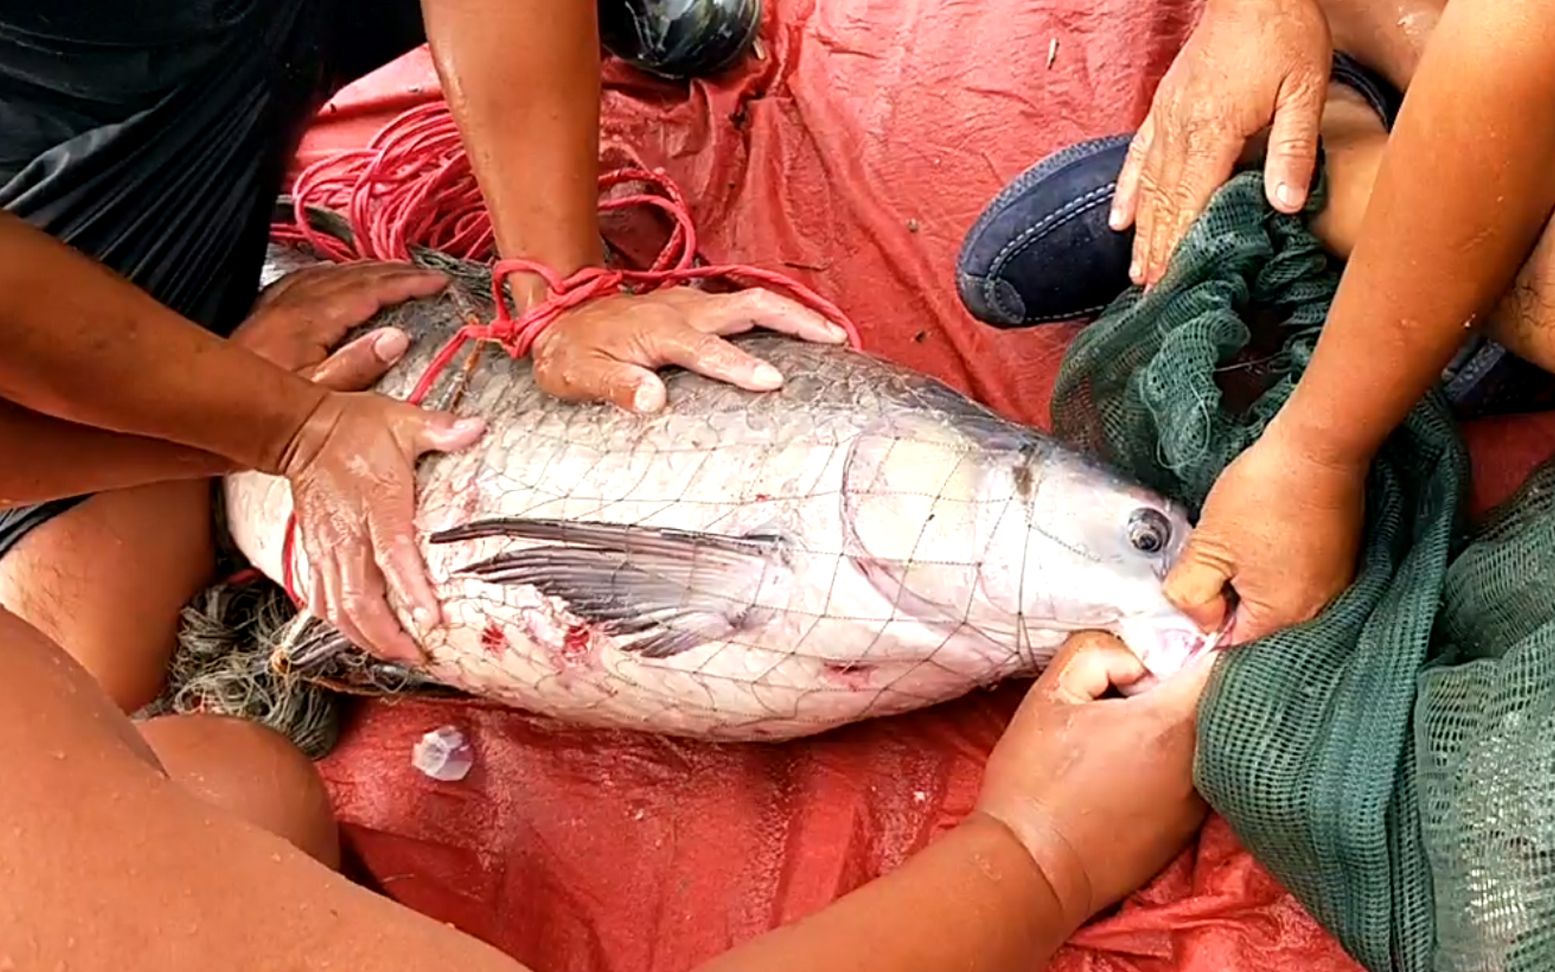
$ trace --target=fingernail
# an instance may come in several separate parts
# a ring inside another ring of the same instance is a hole
[[[404,332],[396,329],[387,329],[374,338],[372,344],[372,351],[382,362],[391,363],[398,360],[408,348],[409,338]]]
[[[1132,281],[1137,284],[1142,283],[1142,268],[1140,262],[1136,260],[1130,265],[1129,272],[1129,276]]]
[[[1288,208],[1295,205],[1295,191],[1293,187],[1286,183],[1280,183],[1276,188],[1276,197],[1278,202],[1283,206]]]
[[[644,382],[638,386],[634,393],[633,400],[633,407],[640,412],[647,412],[656,411],[662,403],[658,387],[654,383]]]
[[[466,417],[456,420],[453,426],[453,431],[458,434],[471,434],[483,432],[486,426],[484,419],[477,417]]]
[[[1122,230],[1123,219],[1121,211],[1117,209],[1112,209],[1109,214],[1109,227],[1115,231]]]
[[[780,386],[783,380],[781,375],[772,365],[765,363],[759,363],[754,369],[752,373],[753,382],[769,388],[775,388]]]
[[[847,332],[845,328],[835,323],[827,322],[827,330],[828,336],[835,340],[843,340],[847,338]]]

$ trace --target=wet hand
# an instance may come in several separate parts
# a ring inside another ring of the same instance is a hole
[[[1208,0],[1201,21],[1161,81],[1145,121],[1134,138],[1118,181],[1110,221],[1116,231],[1136,226],[1131,273],[1134,283],[1149,286],[1161,279],[1172,252],[1217,189],[1227,181],[1251,137],[1269,128],[1265,175],[1269,203],[1281,212],[1296,213],[1304,206],[1315,165],[1318,135],[1333,53],[1327,19],[1316,0]]]
[[[1225,589],[1235,591],[1237,605],[1226,645],[1244,643],[1317,616],[1353,579],[1364,516],[1366,465],[1347,466],[1312,457],[1280,432],[1277,419],[1262,438],[1226,467],[1209,494],[1196,527],[1165,582],[1165,595],[1206,630],[1219,629],[1230,606]]]
[[[1145,883],[1176,855],[1201,825],[1207,810],[1192,784],[1196,707],[1210,668],[1208,659],[1142,693],[1126,698],[1103,698],[1110,689],[1128,687],[1147,677],[1143,664],[1120,640],[1095,631],[1073,635],[1031,690],[989,759],[977,810],[1002,822],[1022,842],[1047,880],[1074,928]]]
[[[385,308],[413,299],[435,295],[447,285],[446,276],[401,262],[365,261],[345,264],[322,264],[291,273],[264,289],[248,319],[234,333],[231,340],[291,371],[308,371],[323,363],[330,350],[353,328],[360,325]]]
[[[414,662],[424,655],[389,606],[389,598],[401,606],[420,635],[441,623],[441,610],[414,537],[415,459],[429,451],[456,451],[472,445],[484,431],[484,422],[427,410],[370,393],[327,395],[287,448],[280,472],[290,481],[300,540],[309,562],[308,607],[313,614],[330,622],[357,646],[383,659]],[[347,370],[355,359],[334,357]]]
[[[753,391],[775,390],[784,379],[771,365],[736,348],[722,337],[763,327],[813,342],[839,344],[846,340],[845,330],[816,313],[773,292],[756,288],[725,294],[712,294],[688,287],[674,287],[640,295],[621,294],[584,304],[564,316],[539,336],[532,349],[535,379],[542,389],[565,400],[610,402],[633,412],[654,412],[665,406],[667,390],[654,369],[673,364]]]

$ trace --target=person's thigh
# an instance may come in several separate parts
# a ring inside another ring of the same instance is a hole
[[[207,480],[160,484],[94,496],[33,527],[0,560],[0,604],[70,651],[124,712],[134,712],[154,699],[162,687],[183,606],[211,577],[214,563],[211,488]]]
[[[369,969],[391,972],[445,968],[484,972],[521,972],[521,966],[486,945],[345,880],[284,840],[198,798],[167,776],[134,728],[77,664],[36,630],[0,610],[0,752],[6,753],[7,775],[0,796],[0,966],[21,969],[111,969],[128,972],[211,967],[238,972],[302,968]]]
[[[197,797],[288,840],[293,845],[332,869],[339,868],[340,853],[338,831],[324,783],[313,763],[284,736],[249,720],[212,715],[195,714],[158,717],[139,723],[137,727],[170,777]]]

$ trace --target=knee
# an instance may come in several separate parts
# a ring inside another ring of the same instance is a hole
[[[338,830],[323,781],[313,763],[285,737],[256,723],[234,718],[204,715],[160,717],[140,723],[140,730],[170,776],[205,801],[277,834],[332,869],[339,866]]]

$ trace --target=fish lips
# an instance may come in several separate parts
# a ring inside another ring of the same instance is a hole
[[[1148,690],[1161,682],[1193,667],[1206,657],[1218,656],[1231,624],[1230,616],[1217,631],[1206,633],[1183,614],[1158,614],[1126,618],[1118,626],[1118,636],[1140,659],[1148,674],[1137,682],[1121,691],[1128,696]]]

